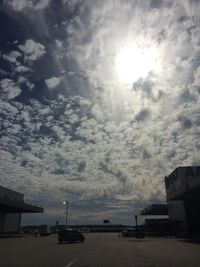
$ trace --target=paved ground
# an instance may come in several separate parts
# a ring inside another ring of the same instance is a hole
[[[174,239],[148,238],[141,240],[133,238],[119,238],[117,234],[85,234],[86,239],[84,243],[62,244],[58,244],[57,240],[57,236],[45,237],[32,237],[12,238],[0,239],[0,266],[5,267],[89,267],[200,267],[200,245],[189,243]]]

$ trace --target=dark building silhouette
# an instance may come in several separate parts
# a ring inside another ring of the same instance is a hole
[[[167,216],[168,214],[168,208],[167,204],[153,204],[149,206],[148,207],[141,211],[140,215],[150,215]]]
[[[143,225],[143,230],[145,235],[150,236],[165,236],[174,235],[176,231],[176,227],[175,223],[170,220],[168,216],[168,205],[166,204],[152,204],[146,208],[141,211],[140,214],[141,215],[145,217],[145,221]]]
[[[23,194],[9,189],[4,187],[0,186],[0,234],[8,234],[6,233],[13,234],[18,233],[20,229],[21,218],[21,214],[24,213],[34,213],[43,212],[43,208],[41,207],[31,205],[24,202],[24,196]]]
[[[177,230],[177,234],[181,236],[187,236],[193,238],[200,238],[200,166],[186,166],[184,167],[179,167],[174,170],[169,176],[165,177],[165,181],[166,191],[168,206],[168,211],[170,220],[177,222],[178,226]]]
[[[91,225],[93,224],[86,224],[82,225],[76,224],[78,225],[69,225],[68,227],[65,225],[54,225],[56,226],[58,231],[63,230],[65,230],[67,228],[79,230],[83,232],[97,232],[101,233],[112,232],[117,232],[115,233],[121,232],[126,229],[131,227],[132,226],[117,224],[97,224]]]

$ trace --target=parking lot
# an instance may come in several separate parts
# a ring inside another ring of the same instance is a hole
[[[85,236],[85,243],[67,243],[59,244],[56,235],[53,235],[49,237],[39,237],[28,236],[19,238],[0,238],[0,266],[5,267],[26,267],[110,267],[127,267],[131,266],[146,267],[200,267],[200,245],[187,242],[171,238],[167,239],[161,238],[148,238],[140,239],[119,237],[118,234],[97,234],[87,233]]]

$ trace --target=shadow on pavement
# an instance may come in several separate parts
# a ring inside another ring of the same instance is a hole
[[[149,240],[145,239],[128,239],[129,242],[137,242],[135,243],[143,242],[147,242]]]
[[[80,242],[60,242],[62,243],[56,242],[57,245],[64,245],[77,244],[83,244]]]
[[[179,240],[179,242],[191,243],[192,244],[200,245],[200,239],[181,239],[183,240]]]
[[[20,238],[24,236],[21,235],[0,235],[0,238]]]

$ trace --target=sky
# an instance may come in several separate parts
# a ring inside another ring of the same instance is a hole
[[[152,203],[164,203],[166,199],[164,177],[172,172],[178,166],[200,165],[200,10],[200,1],[196,0],[72,0],[5,0],[0,2],[0,102],[1,124],[0,161],[0,185],[25,193],[25,201],[44,206],[44,214],[31,214],[23,216],[23,224],[65,222],[65,207],[63,201],[69,201],[69,223],[102,223],[103,219],[110,219],[112,223],[132,224],[136,213]]]

